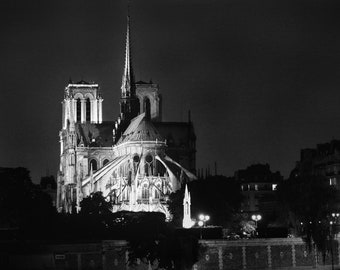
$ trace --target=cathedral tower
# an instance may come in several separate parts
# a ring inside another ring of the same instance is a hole
[[[81,82],[75,83],[70,82],[65,89],[64,95],[64,99],[62,102],[63,120],[63,129],[67,128],[68,123],[102,123],[102,102],[103,100],[99,92],[98,84],[88,83],[82,80]]]
[[[78,147],[83,144],[83,138],[78,131],[81,125],[102,124],[102,104],[103,100],[99,92],[99,88],[98,84],[90,83],[83,81],[77,83],[69,82],[64,91],[64,98],[62,102],[62,128],[59,134],[60,140],[60,166],[58,174],[57,205],[58,211],[73,212],[79,203],[78,197],[80,182],[80,177],[87,174],[82,171],[88,167],[86,160],[84,163],[84,156],[91,157],[88,153],[80,154]]]

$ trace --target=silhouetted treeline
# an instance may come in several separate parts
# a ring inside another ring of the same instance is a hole
[[[337,212],[338,206],[338,192],[334,186],[330,185],[328,179],[323,176],[299,176],[293,177],[279,184],[277,190],[281,208],[279,214],[279,218],[289,229],[292,234],[296,236],[301,236],[306,242],[311,249],[315,245],[324,255],[329,251],[330,243],[338,231],[338,225],[332,223],[337,223],[337,220],[334,220],[331,214],[333,212]]]
[[[48,225],[50,220],[54,218],[56,213],[51,201],[51,199],[49,195],[43,192],[39,186],[33,184],[29,175],[29,171],[25,168],[19,168],[0,168],[0,209],[1,213],[0,224],[0,228],[9,228],[13,229],[16,228],[22,231],[29,229],[35,231],[38,224],[43,230]]]

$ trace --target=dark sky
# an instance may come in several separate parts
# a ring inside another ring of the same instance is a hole
[[[160,85],[164,108],[163,113],[165,121],[187,121],[187,110],[191,109],[197,137],[197,167],[205,167],[217,160],[218,172],[227,175],[256,162],[268,163],[286,177],[298,159],[301,148],[314,147],[318,143],[340,138],[340,1],[286,0],[267,1],[241,0],[185,0],[135,0],[131,5],[133,64],[137,80],[152,80]],[[56,175],[59,157],[59,142],[58,133],[61,127],[61,104],[64,88],[71,76],[74,81],[83,80],[99,82],[104,98],[104,120],[115,120],[118,113],[118,103],[123,68],[126,25],[126,0],[107,0],[9,1],[0,1],[0,63],[1,94],[0,105],[1,119],[0,166],[24,166],[31,170],[33,180],[37,182],[47,172]]]

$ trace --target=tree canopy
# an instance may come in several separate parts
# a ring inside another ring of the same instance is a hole
[[[278,193],[278,197],[282,207],[281,210],[282,220],[286,220],[291,230],[294,235],[303,237],[309,245],[315,244],[321,252],[326,252],[327,241],[331,237],[330,224],[331,213],[336,209],[337,197],[337,191],[334,186],[330,186],[328,181],[325,177],[319,176],[301,176],[297,178],[291,178],[281,183],[277,189]]]
[[[102,215],[106,215],[112,213],[112,202],[108,201],[103,197],[102,192],[95,192],[84,198],[80,203],[81,210],[80,212],[81,214]]]
[[[0,200],[1,220],[2,226],[11,227],[27,227],[27,225],[46,220],[46,217],[54,214],[55,212],[51,199],[48,194],[44,193],[39,186],[32,183],[28,170],[25,168],[18,167],[20,168],[0,168]]]

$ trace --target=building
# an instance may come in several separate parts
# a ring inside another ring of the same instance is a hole
[[[142,81],[135,82],[131,60],[130,49],[130,24],[128,16],[125,56],[125,65],[122,79],[121,96],[119,103],[120,113],[116,121],[103,121],[102,115],[103,98],[98,84],[81,81],[77,83],[70,82],[65,89],[62,105],[62,128],[59,134],[60,138],[60,165],[58,174],[57,205],[58,211],[71,212],[79,210],[81,199],[93,192],[101,191],[106,198],[114,202],[113,211],[157,211],[165,213],[169,217],[166,203],[168,194],[177,190],[185,180],[195,178],[195,171],[196,137],[190,116],[188,122],[162,122],[162,113],[161,98],[158,85],[151,82],[147,83]]]
[[[300,155],[300,160],[296,164],[296,166],[291,173],[290,178],[296,178],[302,176],[322,176],[326,178],[330,185],[334,186],[338,189],[340,189],[340,140],[333,140],[328,143],[318,144],[316,148],[312,149],[302,149]]]
[[[276,202],[277,202],[275,194],[277,185],[284,179],[279,172],[272,173],[268,164],[256,164],[250,166],[245,169],[236,171],[235,174],[235,179],[240,182],[242,193],[244,196],[244,200],[241,206],[241,211],[248,214],[257,213],[263,215],[269,215],[275,210]]]

